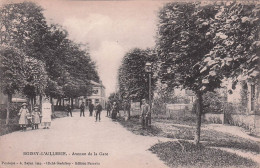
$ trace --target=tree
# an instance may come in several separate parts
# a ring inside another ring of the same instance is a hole
[[[5,89],[10,88],[12,94],[14,89],[21,91],[30,98],[32,106],[34,104],[35,96],[45,94],[45,95],[59,99],[66,97],[73,98],[87,95],[91,92],[92,86],[89,80],[99,81],[99,77],[97,72],[95,63],[91,58],[88,49],[83,49],[82,45],[80,45],[68,39],[68,32],[59,25],[54,25],[48,26],[41,7],[32,2],[24,2],[20,3],[3,4],[0,9],[0,44],[14,47],[18,51],[22,53],[14,54],[18,55],[24,59],[21,63],[23,70],[20,74],[23,74],[23,85],[20,85],[20,81],[14,80],[12,85],[6,85]],[[16,89],[16,85],[21,86]],[[7,61],[13,61],[11,58]]]
[[[112,102],[116,102],[120,104],[121,104],[121,101],[120,96],[118,92],[113,92],[115,93],[111,93],[108,98],[109,102],[114,103]]]
[[[195,144],[199,144],[200,140],[200,132],[202,108],[202,98],[203,94],[209,91],[212,91],[216,88],[220,87],[222,77],[217,74],[209,74],[209,71],[204,71],[204,65],[202,62],[205,56],[214,46],[212,42],[212,38],[206,35],[217,11],[214,6],[210,5],[201,6],[196,3],[169,3],[162,8],[159,13],[158,35],[157,46],[160,59],[162,63],[160,73],[163,76],[168,76],[164,79],[169,87],[181,87],[192,91],[196,94],[198,101],[198,107],[196,115],[197,117],[197,123],[195,137]]]
[[[26,84],[24,71],[25,59],[24,61],[25,56],[23,52],[17,48],[9,46],[4,45],[0,45],[0,73],[1,83],[0,81],[1,87],[1,92],[8,95],[7,108],[7,113],[6,124],[8,124],[9,120],[9,106],[12,98],[12,94],[16,93],[15,92],[20,90]]]
[[[150,61],[155,63],[156,61],[156,56],[153,50],[149,49],[145,50],[140,50],[142,49],[135,48],[128,52],[124,57],[121,65],[118,72],[118,76],[120,91],[120,93],[123,99],[131,99],[137,101],[139,101],[144,98],[148,99],[149,95],[148,86],[148,75],[145,71],[145,66],[146,62]],[[152,81],[152,87],[154,90],[156,80],[155,76],[153,76]]]
[[[204,69],[211,72],[209,73],[214,73],[214,71],[222,75],[227,78],[232,79],[234,87],[238,81],[244,80],[249,81],[256,84],[259,84],[260,74],[259,64],[260,62],[260,48],[259,29],[260,19],[259,21],[260,13],[260,5],[252,3],[239,3],[233,2],[231,3],[226,3],[219,6],[219,10],[215,17],[214,21],[206,35],[212,37],[212,39],[214,46],[211,50],[206,56],[203,61],[207,65]]]
[[[48,78],[47,73],[45,69],[45,64],[41,61],[31,57],[25,57],[24,71],[25,77],[26,82],[24,87],[23,88],[23,92],[29,99],[31,103],[31,111],[36,101],[36,96],[44,94],[47,83]]]

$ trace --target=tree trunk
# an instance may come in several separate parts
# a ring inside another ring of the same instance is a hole
[[[6,124],[7,126],[9,122],[10,110],[10,105],[12,98],[12,94],[8,94],[7,107],[7,113],[6,120]]]
[[[30,103],[31,103],[30,107],[30,111],[34,110],[33,109],[34,103],[33,99],[35,98],[31,96],[30,99]]]
[[[65,103],[64,105],[64,98],[62,98],[62,105],[64,108]]]
[[[194,142],[196,146],[197,145],[200,143],[200,139],[201,123],[202,107],[202,95],[201,93],[197,93],[197,97],[198,99],[197,103],[196,118],[196,129]]]
[[[37,103],[36,100],[36,96],[33,97],[34,105],[38,104]]]
[[[40,96],[39,101],[40,99],[39,106],[40,106],[39,109],[43,108],[42,107],[42,95],[40,93]]]
[[[73,105],[73,98],[71,98],[71,108],[73,109],[74,108]]]
[[[62,100],[63,99],[59,98],[59,106],[61,107]]]

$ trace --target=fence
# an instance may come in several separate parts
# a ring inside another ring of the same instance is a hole
[[[208,122],[210,123],[223,124],[224,124],[224,114],[219,114],[207,113],[203,115],[203,119]]]
[[[191,111],[192,111],[192,104],[167,104],[166,107],[166,117],[169,118],[182,118],[184,117],[191,116],[193,115]]]

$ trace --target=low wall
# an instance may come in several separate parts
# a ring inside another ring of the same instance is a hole
[[[221,124],[225,123],[236,126],[242,127],[250,131],[250,133],[254,134],[255,135],[260,136],[260,115],[253,115],[247,114],[249,115],[241,114],[228,114],[224,116],[224,114],[215,114],[207,113],[203,115],[204,120],[208,121],[206,122]]]
[[[242,127],[248,130],[253,134],[260,136],[260,116],[258,115],[249,115],[235,114],[231,114],[229,118],[228,117],[228,122],[229,124],[237,126]]]
[[[204,114],[204,120],[205,120],[211,123],[222,124],[224,123],[224,114],[217,114],[208,113]]]

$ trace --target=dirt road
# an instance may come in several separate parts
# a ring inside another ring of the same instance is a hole
[[[52,125],[50,129],[45,129],[33,130],[29,129],[25,132],[20,131],[5,135],[0,137],[0,167],[20,167],[62,167],[70,167],[109,168],[158,168],[168,167],[162,162],[156,156],[146,149],[158,142],[159,138],[135,135],[125,129],[118,123],[112,122],[110,118],[105,117],[105,112],[102,112],[101,122],[95,122],[94,117],[89,117],[87,112],[86,117],[79,117],[79,112],[74,112],[72,117],[67,117],[53,120]]]

